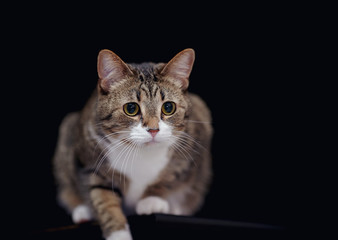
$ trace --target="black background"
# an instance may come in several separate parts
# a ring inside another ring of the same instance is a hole
[[[95,18],[90,11],[84,12],[77,8],[52,14],[48,11],[42,11],[39,15],[21,19],[8,35],[12,41],[8,48],[10,52],[8,86],[3,89],[10,104],[8,119],[13,126],[9,148],[17,174],[14,188],[10,189],[10,198],[22,214],[25,225],[31,230],[70,224],[70,217],[56,204],[51,162],[57,138],[59,124],[66,113],[80,110],[96,86],[97,78],[96,66],[97,54],[102,49],[111,49],[127,63],[148,61],[167,62],[177,53],[186,48],[193,48],[197,54],[190,80],[190,91],[199,94],[211,109],[213,118],[214,135],[212,147],[214,179],[205,203],[198,216],[220,219],[248,221],[289,226],[297,220],[296,198],[294,194],[293,171],[299,158],[298,147],[297,116],[298,98],[295,94],[301,84],[297,72],[299,53],[298,27],[288,21],[289,17],[273,8],[269,11],[251,12],[250,6],[239,7],[234,14],[230,8],[224,12],[216,6],[212,10],[207,8],[186,16],[189,8],[172,10],[168,15],[135,12],[130,13],[125,8],[118,10],[105,10],[103,15],[96,12]],[[135,18],[128,22],[130,14]]]

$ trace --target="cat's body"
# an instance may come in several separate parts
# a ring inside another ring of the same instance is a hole
[[[109,239],[131,239],[125,214],[140,214],[163,213],[190,215],[197,211],[203,202],[211,177],[211,167],[210,144],[212,133],[210,112],[202,100],[197,96],[187,92],[188,80],[194,58],[194,50],[188,49],[180,53],[167,64],[126,64],[113,53],[107,50],[101,51],[98,60],[99,81],[97,89],[81,112],[69,114],[63,121],[60,128],[60,134],[54,159],[54,170],[58,185],[59,200],[71,214],[75,223],[95,218],[99,221],[105,237]]]

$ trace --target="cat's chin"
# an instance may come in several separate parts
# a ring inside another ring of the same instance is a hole
[[[163,142],[155,141],[156,140],[152,140],[147,142],[146,143],[145,141],[144,146],[158,146],[163,144]]]
[[[144,143],[142,144],[146,147],[155,147],[166,146],[169,144],[165,141],[160,141],[152,139],[153,140]]]

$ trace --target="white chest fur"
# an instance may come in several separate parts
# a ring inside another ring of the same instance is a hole
[[[155,181],[159,174],[167,164],[169,159],[168,154],[169,145],[161,142],[161,144],[153,144],[149,146],[143,146],[129,151],[128,149],[123,147],[119,150],[115,151],[108,158],[113,168],[114,169],[126,175],[129,179],[129,187],[126,195],[124,201],[125,206],[132,212],[137,202],[140,198],[149,184]]]

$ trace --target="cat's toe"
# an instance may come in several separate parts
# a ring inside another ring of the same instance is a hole
[[[86,222],[92,220],[92,216],[91,211],[88,206],[84,205],[79,205],[73,210],[72,215],[72,219],[74,223],[81,223]]]
[[[169,203],[165,200],[159,197],[152,196],[143,199],[138,202],[136,206],[136,213],[140,215],[142,214],[146,214],[148,215],[154,213],[168,213],[169,211]]]

